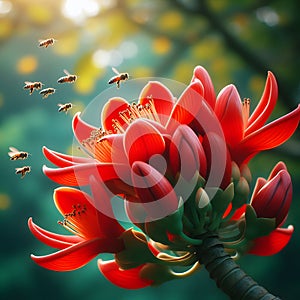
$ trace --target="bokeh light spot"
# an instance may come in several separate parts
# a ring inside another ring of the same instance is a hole
[[[153,45],[153,51],[157,54],[165,54],[169,52],[171,48],[171,43],[169,39],[164,37],[159,37],[155,39],[154,38]]]
[[[52,21],[53,15],[53,14],[50,8],[44,5],[40,5],[36,3],[35,5],[30,5],[26,6],[27,12],[27,14],[31,21],[37,24],[38,25],[45,25],[51,22],[49,21]]]
[[[173,30],[177,29],[181,27],[183,23],[183,18],[181,14],[179,12],[175,11],[169,11],[163,15],[159,22],[159,27],[161,27],[166,30]]]
[[[11,35],[13,30],[13,26],[11,22],[11,20],[7,19],[0,19],[0,39],[3,38],[5,38]]]
[[[33,72],[37,69],[38,65],[38,62],[36,57],[31,55],[29,55],[21,58],[17,63],[17,71],[21,74],[29,74]]]
[[[10,197],[6,194],[2,193],[0,195],[0,210],[4,210],[8,209],[11,203]]]
[[[67,33],[69,34],[58,38],[58,41],[53,48],[53,51],[57,54],[62,56],[66,56],[74,53],[77,51],[79,44],[79,38],[77,30],[72,32]]]
[[[10,12],[12,8],[12,3],[9,1],[0,1],[0,16],[2,13],[2,15],[6,14]]]

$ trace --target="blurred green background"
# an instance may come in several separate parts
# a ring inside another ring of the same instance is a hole
[[[50,230],[62,232],[56,221],[62,218],[53,205],[52,192],[57,185],[42,175],[41,166],[47,163],[41,152],[42,145],[64,153],[71,153],[73,139],[71,128],[72,113],[83,110],[93,98],[106,88],[108,79],[114,75],[110,67],[115,67],[122,72],[128,72],[134,78],[153,76],[165,77],[188,84],[195,65],[203,65],[211,75],[217,93],[226,84],[235,83],[242,97],[251,97],[253,108],[259,99],[263,89],[267,70],[273,71],[278,79],[280,96],[272,118],[277,117],[295,108],[300,99],[299,60],[300,36],[299,1],[225,0],[208,1],[186,0],[169,1],[149,0],[52,0],[0,0],[0,236],[0,299],[7,299],[114,299],[149,300],[158,297],[165,300],[188,299],[226,299],[211,280],[205,270],[187,279],[167,283],[159,287],[132,291],[120,289],[105,280],[99,272],[95,260],[80,270],[68,273],[58,273],[42,269],[29,259],[29,253],[45,254],[52,250],[37,241],[30,233],[27,227],[27,220],[31,215],[37,224]],[[298,130],[290,141],[277,149],[259,154],[250,164],[254,178],[262,176],[266,177],[278,160],[283,160],[292,174],[294,185],[294,196],[287,224],[295,225],[295,232],[289,245],[280,253],[272,257],[257,257],[248,255],[239,261],[243,269],[256,280],[281,298],[291,300],[300,294],[299,280],[300,220],[299,196],[300,192],[300,147]],[[39,81],[59,89],[45,101],[36,91],[30,97],[23,87],[24,81]],[[32,154],[27,161],[11,162],[7,154],[9,145]],[[80,76],[76,83],[57,88],[56,80],[63,75],[63,68]],[[33,171],[22,180],[14,174],[15,168],[29,163]],[[57,103],[71,102],[76,105],[67,115],[57,112]],[[38,40],[50,37],[57,39],[55,45],[46,49],[38,48]]]

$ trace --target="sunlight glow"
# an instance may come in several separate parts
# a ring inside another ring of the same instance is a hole
[[[65,17],[69,18],[75,22],[80,23],[86,19],[86,18],[95,16],[99,13],[100,9],[100,5],[99,1],[93,0],[84,0],[86,1],[78,0],[65,0],[65,1],[62,7],[62,12]]]
[[[256,15],[257,19],[262,22],[269,26],[274,26],[278,24],[279,22],[279,17],[275,10],[274,10],[270,7],[265,6],[258,9],[257,8]]]
[[[10,12],[12,8],[12,3],[9,1],[0,1],[0,14],[6,14]]]

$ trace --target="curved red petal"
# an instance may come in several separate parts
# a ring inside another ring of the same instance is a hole
[[[200,66],[196,66],[193,72],[192,82],[196,79],[200,80],[201,84],[202,83],[204,90],[203,97],[213,109],[215,107],[216,97],[214,87],[211,79],[207,71],[204,67]]]
[[[201,89],[201,83],[198,81],[190,83],[190,84],[183,92],[178,100],[175,104],[172,111],[168,121],[167,120],[166,128],[169,133],[173,133],[175,131],[179,124],[190,124],[196,117],[202,106],[203,100],[201,93],[199,93],[199,89]]]
[[[149,123],[142,119],[138,119],[131,124],[126,131],[124,139],[124,146],[130,165],[135,161],[141,161],[148,162],[152,155],[158,154],[162,154],[165,149],[165,142],[163,137],[158,130]]]
[[[175,212],[178,208],[178,201],[177,196],[172,186],[166,178],[160,173],[150,165],[140,161],[136,161],[132,166],[133,171],[132,175],[132,179],[137,194],[148,216],[154,220],[162,218]]]
[[[281,170],[286,170],[287,172],[287,168],[284,162],[280,161],[279,161],[272,170],[268,178],[268,182],[270,180],[278,174]]]
[[[128,165],[107,163],[98,163],[94,163],[80,164],[78,165],[55,169],[43,166],[43,170],[44,174],[52,180],[59,184],[73,186],[80,186],[89,185],[89,176],[94,176],[98,181],[104,182],[112,180],[116,180],[120,179],[127,183],[131,182],[130,168],[128,168]]]
[[[95,130],[99,129],[87,123],[80,118],[80,112],[77,112],[73,118],[72,125],[73,131],[76,138],[81,144],[82,142],[82,141],[90,137],[91,133],[94,129]]]
[[[244,125],[241,100],[238,91],[234,85],[228,85],[220,91],[219,95],[218,95],[215,107],[215,112],[222,126],[225,138],[230,147],[233,147],[241,141],[243,137]]]
[[[146,287],[151,285],[153,281],[145,279],[139,277],[140,272],[144,265],[138,266],[138,267],[126,270],[122,270],[114,260],[108,261],[98,260],[98,268],[105,278],[117,286],[122,288],[129,289],[137,289]]]
[[[101,239],[97,238],[95,239],[79,243],[49,255],[39,256],[31,255],[31,258],[39,265],[45,268],[56,271],[71,271],[79,268],[85,265],[96,256],[101,253],[114,253],[118,251],[122,250],[123,245],[120,240],[105,238],[107,239]]]
[[[65,167],[72,166],[77,164],[86,163],[90,163],[94,161],[93,159],[89,158],[72,156],[60,153],[49,149],[45,147],[43,147],[42,150],[44,155],[48,160],[54,164],[59,167]]]
[[[251,199],[250,203],[254,200],[251,200],[254,199],[257,195],[258,193],[261,189],[267,182],[267,180],[261,177],[258,177],[255,186],[253,190]]]
[[[272,72],[269,71],[265,87],[261,98],[256,108],[253,112],[249,118],[247,127],[245,131],[245,136],[246,136],[257,130],[264,125],[267,120],[271,114],[276,104],[277,99],[278,95],[278,88],[277,84],[276,79]]]
[[[273,255],[281,251],[288,243],[289,242],[295,228],[291,225],[287,227],[289,228],[278,228],[273,231],[267,236],[260,237],[254,240],[254,243],[248,253],[251,254],[262,256],[266,256]]]
[[[103,235],[108,237],[113,237],[117,238],[125,231],[124,229],[115,218],[112,206],[110,200],[113,195],[103,184],[99,182],[92,176],[90,179],[90,184],[93,197],[92,199],[93,201],[92,205],[97,209],[98,213],[98,221],[100,229]]]
[[[168,119],[174,105],[174,98],[171,92],[166,86],[161,83],[157,81],[150,81],[142,90],[139,96],[139,100],[140,104],[145,105],[151,100],[153,101],[155,109],[158,115],[160,121],[162,125],[165,125]]]
[[[105,130],[108,131],[114,132],[115,131],[114,124],[113,120],[118,120],[121,126],[125,124],[121,117],[120,119],[119,113],[127,109],[129,105],[129,103],[124,99],[120,97],[115,97],[108,100],[103,108],[101,115],[102,125]]]
[[[59,249],[63,249],[72,245],[83,241],[82,237],[71,235],[62,235],[53,233],[42,228],[35,224],[32,220],[32,218],[29,218],[28,222],[28,226],[31,232],[38,240],[47,245],[51,247]]]
[[[250,158],[252,158],[254,154],[263,150],[266,150],[274,148],[282,144],[291,137],[297,128],[300,120],[300,104],[295,110],[284,116],[264,126],[260,129],[252,133],[245,138],[241,142],[238,146],[231,150],[232,157],[234,161],[240,164],[244,162],[248,162]]]

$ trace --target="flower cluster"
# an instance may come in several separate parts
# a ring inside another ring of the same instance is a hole
[[[29,218],[29,228],[36,238],[59,251],[43,256],[31,256],[36,263],[51,270],[68,271],[81,267],[101,253],[113,253],[114,259],[108,261],[98,260],[98,267],[105,277],[119,287],[135,289],[190,275],[200,267],[197,249],[207,232],[217,234],[227,253],[235,257],[247,253],[259,255],[273,255],[286,246],[293,232],[293,227],[281,228],[287,216],[292,198],[291,178],[284,163],[280,161],[272,170],[268,179],[258,178],[254,190],[250,196],[251,173],[247,164],[258,152],[276,147],[285,142],[297,128],[300,118],[300,106],[290,113],[270,123],[265,124],[274,109],[278,94],[276,79],[269,71],[262,97],[250,116],[250,100],[246,99],[242,102],[235,85],[228,85],[216,96],[210,76],[202,66],[196,66],[191,82],[177,100],[166,86],[157,81],[151,81],[141,90],[137,103],[129,103],[125,99],[116,97],[109,99],[102,111],[102,127],[98,128],[88,124],[78,113],[73,120],[73,129],[75,137],[89,157],[78,157],[66,155],[44,148],[44,156],[59,168],[44,167],[43,171],[49,178],[60,184],[67,186],[56,189],[54,193],[55,204],[64,218],[59,223],[73,235],[55,234],[36,225]],[[114,217],[112,200],[122,201],[132,228],[126,228]],[[90,195],[75,187],[89,186]]]

